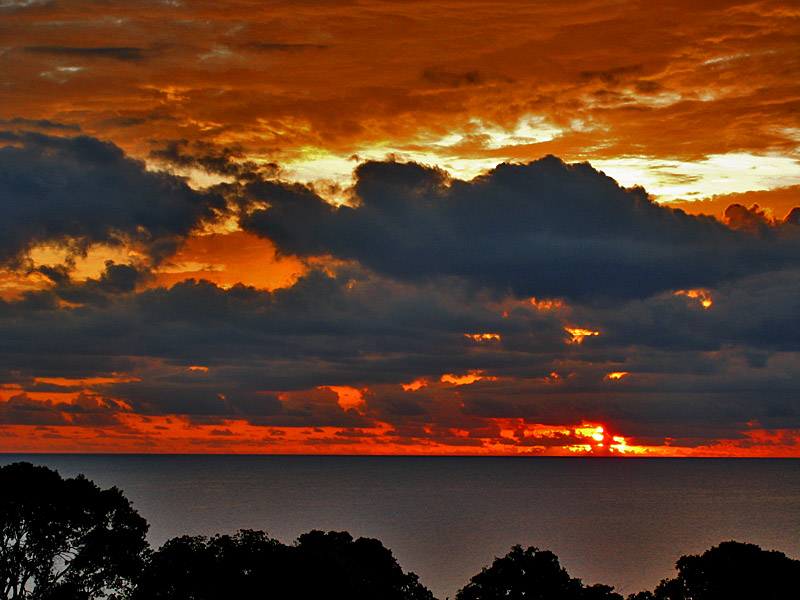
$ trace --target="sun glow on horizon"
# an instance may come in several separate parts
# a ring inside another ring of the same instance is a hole
[[[568,448],[573,452],[586,452],[595,453],[598,451],[621,455],[626,454],[634,455],[648,453],[645,447],[629,445],[626,438],[620,435],[609,434],[605,427],[601,425],[594,425],[585,423],[580,427],[575,429],[576,434],[587,441],[584,443],[571,446]]]

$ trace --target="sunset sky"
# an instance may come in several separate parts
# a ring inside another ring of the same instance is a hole
[[[800,58],[800,7],[796,1],[754,2],[534,1],[254,2],[0,0],[0,360],[0,452],[156,452],[728,456],[800,456],[800,207]]]

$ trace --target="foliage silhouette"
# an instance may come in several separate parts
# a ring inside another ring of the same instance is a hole
[[[628,596],[628,600],[781,600],[797,596],[800,583],[800,561],[792,559],[777,551],[767,551],[754,544],[726,541],[700,555],[684,555],[675,563],[679,573],[676,578],[663,580],[653,592],[641,592]]]
[[[492,565],[471,578],[470,583],[457,593],[455,600],[622,600],[622,596],[614,592],[612,587],[599,584],[584,587],[580,579],[570,577],[566,570],[562,568],[555,553],[531,547],[524,551],[520,545],[515,545],[505,557],[495,559]]]
[[[141,571],[143,555],[147,548],[145,537],[148,525],[117,488],[102,490],[82,476],[65,480],[55,471],[28,463],[15,463],[0,467],[0,581],[3,599],[19,600],[87,600],[100,597],[112,599],[124,596],[131,590],[133,581]]]
[[[168,540],[159,550],[150,555],[133,597],[142,600],[250,598],[263,595],[264,590],[269,589],[277,598],[290,591],[290,582],[286,581],[291,562],[287,555],[290,549],[271,539],[262,531],[242,530],[233,536],[219,535],[209,538],[202,536],[184,536]]]
[[[416,575],[403,572],[389,550],[378,540],[363,538],[355,540],[347,532],[328,532],[313,531],[302,535],[294,546],[286,546],[268,537],[264,532],[242,530],[233,536],[219,535],[212,538],[184,536],[170,540],[150,557],[134,597],[139,600],[214,600],[263,597],[274,598],[310,599],[341,598],[351,600],[433,600],[432,593],[419,583]]]
[[[404,572],[391,553],[379,540],[364,537],[354,540],[348,532],[330,532],[313,531],[299,536],[296,548],[301,558],[300,564],[310,566],[320,577],[304,582],[307,598],[322,598],[327,596],[331,588],[343,591],[343,597],[355,600],[433,600],[433,594],[419,583],[417,575]]]

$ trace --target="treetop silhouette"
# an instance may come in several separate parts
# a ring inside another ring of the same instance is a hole
[[[3,598],[18,600],[81,600],[104,596],[112,600],[131,591],[133,581],[141,571],[143,553],[147,547],[145,537],[148,525],[117,488],[102,490],[83,476],[64,479],[55,471],[28,463],[14,463],[0,468],[0,584]]]
[[[628,596],[628,600],[784,600],[800,596],[800,561],[789,558],[784,553],[772,550],[764,550],[755,544],[726,541],[706,551],[701,555],[684,555],[675,563],[679,574],[675,578],[662,581],[653,592],[642,592]]]
[[[520,545],[515,545],[505,557],[495,559],[492,565],[471,578],[470,582],[456,594],[455,600],[622,600],[622,596],[614,592],[612,587],[599,584],[586,587],[579,578],[572,578],[560,564],[557,556],[552,552],[532,547],[523,550]]]

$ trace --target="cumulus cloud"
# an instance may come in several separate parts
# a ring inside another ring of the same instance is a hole
[[[775,218],[768,209],[764,209],[757,204],[747,207],[741,204],[733,203],[726,208],[723,215],[725,223],[731,228],[749,232],[764,237],[771,237],[777,234],[796,236],[800,231],[800,207],[796,206],[791,209],[784,219]]]
[[[131,293],[154,277],[150,269],[144,265],[124,264],[117,264],[109,259],[105,264],[105,268],[97,278],[90,278],[84,281],[77,282],[72,279],[69,265],[45,266],[38,267],[36,271],[49,279],[54,285],[46,292],[49,297],[55,296],[67,302],[80,305],[89,304],[103,304],[108,302],[108,298],[113,295]]]
[[[213,218],[224,206],[220,198],[211,194],[194,191],[182,180],[174,176],[147,171],[144,164],[129,158],[114,144],[86,136],[64,138],[35,133],[23,133],[18,136],[18,143],[0,148],[0,195],[4,212],[0,227],[0,263],[9,264],[19,259],[34,246],[41,243],[61,244],[77,253],[83,252],[93,244],[102,243],[114,245],[129,244],[140,247],[155,262],[170,254],[184,237],[204,220]]]
[[[244,150],[240,147],[220,147],[206,142],[198,141],[191,143],[186,139],[168,141],[164,147],[152,150],[150,154],[150,158],[163,163],[171,167],[192,167],[202,169],[208,173],[235,177],[239,179],[254,179],[259,176],[276,176],[280,170],[275,163],[259,164],[246,159]]]
[[[252,182],[245,187],[244,196],[258,207],[241,218],[243,228],[272,240],[281,252],[302,256],[327,255],[357,261],[385,275],[411,281],[441,276],[454,276],[503,292],[510,289],[515,295],[581,298],[643,298],[664,290],[711,286],[748,273],[788,265],[800,259],[800,237],[795,232],[778,242],[732,230],[714,219],[689,215],[654,204],[643,189],[626,189],[585,163],[569,165],[552,156],[527,164],[503,164],[470,182],[449,178],[443,171],[413,163],[367,162],[357,168],[354,188],[355,206],[333,207],[308,188],[271,181]]]
[[[496,419],[517,419],[556,426],[598,420],[626,435],[699,444],[722,436],[737,437],[752,424],[785,428],[800,427],[797,393],[800,353],[792,326],[799,313],[796,271],[749,277],[707,292],[715,303],[706,309],[697,297],[667,293],[615,307],[574,304],[545,309],[530,302],[474,293],[452,280],[447,285],[398,283],[352,267],[343,267],[339,275],[313,270],[289,287],[268,292],[238,285],[226,290],[207,282],[187,281],[171,287],[104,295],[105,300],[78,307],[61,307],[52,291],[0,304],[0,358],[4,378],[31,392],[47,390],[30,383],[33,377],[78,377],[131,375],[125,380],[92,385],[94,393],[121,400],[141,414],[182,414],[214,419],[239,418],[256,425],[290,427],[364,427],[388,422],[400,438],[438,440],[442,443],[477,443],[476,438],[461,438],[453,431],[483,431]],[[345,411],[329,385],[361,389],[363,404]],[[599,331],[576,345],[564,327],[579,324]],[[609,372],[626,372],[619,380],[608,379]],[[403,385],[421,381],[416,390]]]
[[[229,417],[249,418],[280,413],[281,405],[274,394],[258,393],[243,389],[233,381],[220,382],[209,377],[203,377],[203,373],[177,371],[169,374],[151,374],[146,381],[112,383],[103,386],[103,390],[125,400],[139,414],[157,414],[210,415],[218,417]]]
[[[324,272],[312,271],[288,288],[266,292],[239,285],[225,290],[208,282],[186,281],[167,289],[159,288],[114,297],[93,309],[59,307],[52,291],[27,294],[15,302],[0,301],[0,320],[8,369],[15,363],[14,354],[35,354],[40,334],[49,340],[50,354],[72,355],[86,347],[96,354],[126,356],[160,356],[180,365],[209,365],[244,364],[249,360],[262,360],[261,383],[271,389],[300,389],[322,385],[343,385],[355,378],[372,381],[404,381],[436,357],[440,367],[450,372],[475,368],[475,360],[468,357],[472,350],[483,350],[480,344],[464,334],[476,331],[498,331],[509,337],[537,335],[542,348],[554,348],[562,343],[563,333],[559,325],[529,310],[505,319],[501,312],[469,301],[456,289],[444,293],[432,287],[420,289],[375,278],[332,277]],[[496,364],[502,359],[490,351],[480,358]],[[375,366],[374,372],[364,371],[365,362]]]
[[[105,378],[84,386],[92,398],[111,398],[141,415],[185,415],[207,424],[238,418],[263,427],[335,427],[349,439],[366,427],[390,427],[385,437],[399,442],[478,446],[488,439],[499,445],[543,446],[580,442],[576,432],[551,432],[539,440],[525,433],[524,422],[554,426],[596,421],[635,439],[697,446],[721,437],[740,438],[749,427],[799,428],[797,394],[800,363],[796,218],[776,220],[744,208],[758,227],[741,227],[656,206],[642,190],[626,190],[588,165],[569,165],[551,157],[526,165],[504,165],[472,181],[460,181],[424,165],[374,161],[359,166],[349,205],[334,208],[310,188],[253,173],[216,189],[239,206],[242,226],[272,240],[281,252],[309,258],[308,270],[288,287],[266,290],[239,284],[226,289],[207,281],[187,280],[170,287],[151,288],[149,265],[107,263],[100,275],[76,282],[67,266],[38,267],[50,287],[0,301],[0,379],[29,394],[79,392],[75,386],[42,383],[39,378]],[[41,240],[150,244],[181,239],[223,205],[216,195],[191,190],[177,177],[147,172],[113,146],[87,138],[24,137],[0,151],[11,169],[12,209],[24,235],[13,246],[4,238],[7,262]],[[3,405],[4,419],[43,425],[79,423],[66,407],[16,395]],[[217,170],[240,159],[234,152],[180,143],[172,149],[191,166],[207,163]],[[19,199],[42,202],[76,216],[43,229]],[[358,391],[362,401],[340,405],[336,385]],[[66,186],[43,185],[57,175]],[[20,166],[25,155],[39,168]],[[590,331],[578,340],[570,331]],[[107,414],[87,405],[90,414]]]

